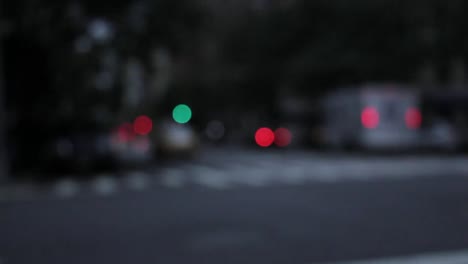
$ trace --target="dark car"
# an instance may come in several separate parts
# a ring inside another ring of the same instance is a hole
[[[87,171],[99,169],[107,169],[113,167],[115,162],[115,155],[111,148],[110,133],[93,129],[85,129],[74,131],[66,130],[59,127],[46,127],[42,126],[36,130],[28,129],[22,133],[10,133],[9,138],[9,156],[12,163],[12,171],[19,172],[38,171],[46,173],[57,172],[70,172],[70,173]]]

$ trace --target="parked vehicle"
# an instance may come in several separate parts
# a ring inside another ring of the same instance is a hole
[[[421,146],[421,135],[422,115],[418,93],[406,86],[384,85],[367,85],[359,87],[351,87],[333,93],[326,97],[323,102],[324,127],[322,137],[326,146],[338,148],[353,147],[368,149],[413,149]]]
[[[152,134],[152,138],[155,145],[156,156],[160,158],[183,157],[190,157],[195,154],[198,149],[200,145],[200,141],[199,136],[193,128],[188,124],[179,124],[175,122],[167,120],[158,125],[155,131],[156,132]]]

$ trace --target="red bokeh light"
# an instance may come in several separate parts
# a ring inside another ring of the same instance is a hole
[[[410,108],[406,111],[405,116],[405,122],[408,128],[413,129],[417,129],[421,127],[422,121],[422,115],[419,109],[415,108]]]
[[[153,125],[152,119],[147,116],[143,115],[136,118],[133,125],[134,131],[136,134],[141,135],[145,135],[149,134],[152,131]]]
[[[291,143],[292,139],[292,135],[290,131],[288,129],[284,128],[278,128],[275,132],[274,138],[274,142],[277,146],[281,147],[285,147],[289,145]]]
[[[365,128],[372,129],[376,128],[378,126],[380,119],[378,111],[373,107],[366,107],[362,112],[361,116],[361,120],[362,124]]]
[[[268,147],[273,143],[275,139],[275,135],[271,129],[267,128],[261,128],[257,130],[255,134],[255,140],[257,144],[258,145],[262,147]]]

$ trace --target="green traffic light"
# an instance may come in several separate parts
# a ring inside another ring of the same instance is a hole
[[[184,104],[178,104],[173,110],[173,118],[177,123],[184,124],[190,121],[190,120],[192,116],[192,112],[189,106],[188,106]]]

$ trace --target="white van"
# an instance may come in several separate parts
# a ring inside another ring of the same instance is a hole
[[[422,115],[420,107],[420,97],[411,87],[391,85],[367,85],[360,87],[351,87],[333,93],[326,97],[323,102],[324,126],[323,142],[328,146],[337,148],[350,147],[355,147],[371,149],[401,149],[416,148],[421,145],[421,135]]]

